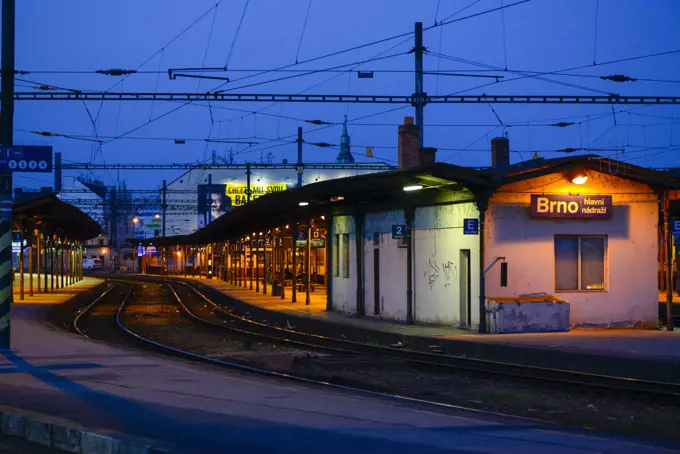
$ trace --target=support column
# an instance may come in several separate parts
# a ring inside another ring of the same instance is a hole
[[[50,253],[50,262],[51,290],[54,291],[55,287],[55,268],[56,250],[57,244],[56,235],[55,238],[52,242],[52,247]]]
[[[264,277],[263,282],[263,295],[267,295],[267,282],[268,278],[267,257],[267,239],[270,235],[271,234],[267,233],[266,232],[264,240],[264,244],[263,251],[264,249],[263,258],[263,273]]]
[[[353,217],[355,222],[355,243],[356,267],[356,316],[361,317],[365,315],[364,304],[363,277],[363,236],[364,212],[356,212]]]
[[[49,269],[48,260],[49,262],[50,246],[50,241],[46,235],[43,242],[43,255],[42,259],[44,268],[43,270],[44,274],[44,281],[43,290],[46,294],[49,290],[48,279]]]
[[[293,303],[297,302],[297,232],[299,231],[298,222],[292,222],[291,234],[292,240],[292,301]]]
[[[412,232],[413,224],[414,210],[411,206],[405,209],[405,219],[407,239],[407,307],[406,324],[414,324],[413,297],[413,236]]]
[[[42,257],[41,256],[42,252],[41,245],[41,234],[39,229],[34,229],[34,235],[36,239],[36,246],[37,282],[37,290],[39,294],[41,291],[41,261]]]
[[[20,244],[19,260],[20,290],[20,300],[24,300],[25,295],[24,294],[24,250],[23,241],[24,237],[23,234],[23,230],[20,230],[19,240]]]
[[[34,296],[33,275],[34,261],[33,256],[34,250],[33,245],[33,241],[31,241],[31,245],[29,247],[29,296]]]
[[[279,278],[281,291],[280,298],[285,300],[284,273],[285,245],[285,225],[282,225],[280,232],[280,241],[279,274]]]
[[[60,255],[60,261],[61,283],[61,288],[65,288],[65,257],[64,259],[65,252],[65,248],[67,240],[61,242]]]
[[[665,244],[666,248],[666,288],[666,323],[668,331],[673,331],[674,329],[672,309],[673,303],[673,276],[672,269],[673,255],[672,251],[673,247],[673,236],[670,227],[671,218],[670,220],[668,193],[664,193],[663,207],[664,209],[664,242],[661,244]]]
[[[253,241],[257,242],[257,241],[256,237],[250,241],[248,245],[249,259],[250,278],[249,289],[252,291],[254,288],[253,283],[254,285],[253,279],[254,281],[254,260],[252,243]]]
[[[259,283],[260,274],[259,273],[259,264],[260,266],[259,257],[259,243],[260,241],[259,234],[256,240],[255,257],[255,272],[256,292],[259,293],[260,286]]]
[[[305,305],[311,305],[311,297],[310,293],[311,287],[311,275],[310,271],[311,253],[311,246],[312,224],[312,220],[311,218],[307,220],[307,231],[305,259],[306,287],[305,290],[306,294],[305,299]]]
[[[332,294],[332,280],[333,274],[332,265],[334,260],[332,251],[333,229],[332,230],[333,220],[332,213],[328,212],[325,217],[326,225],[326,255],[325,268],[326,272],[325,281],[327,293],[326,298],[326,311],[333,311]]]

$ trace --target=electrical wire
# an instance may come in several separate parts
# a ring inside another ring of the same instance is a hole
[[[250,0],[246,0],[246,3],[242,12],[235,34],[234,38],[232,41],[228,55],[225,64],[225,68],[228,68],[232,54],[236,44],[242,25],[244,21],[249,4]]]
[[[311,9],[312,0],[309,0],[307,9],[300,37],[296,53],[295,59],[295,63],[297,64],[300,51],[307,25]]]
[[[475,0],[474,2],[459,10],[448,16],[441,21],[444,22],[449,19],[450,19],[460,13],[468,9],[481,1],[482,0]]]
[[[596,89],[585,86],[542,77],[542,74],[529,74],[520,72],[520,71],[504,69],[496,66],[443,54],[435,54],[431,52],[426,53],[449,60],[470,65],[484,67],[498,71],[505,71],[514,74],[518,74],[523,77],[499,80],[476,87],[472,88],[474,89],[506,82],[515,81],[523,79],[532,78],[539,80],[572,88],[576,88],[608,95],[613,94],[610,92]],[[455,93],[456,94],[471,90],[473,89],[470,89]]]

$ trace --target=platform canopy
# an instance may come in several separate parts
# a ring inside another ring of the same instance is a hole
[[[89,216],[76,207],[59,199],[56,194],[49,194],[15,204],[13,208],[13,221],[22,230],[40,227],[50,233],[57,233],[62,237],[78,241],[86,241],[96,237],[103,233],[100,225]]]
[[[397,209],[407,206],[424,206],[462,200],[482,202],[503,185],[536,177],[579,169],[588,169],[610,174],[649,185],[656,190],[680,190],[680,179],[669,174],[594,155],[581,155],[550,159],[538,158],[503,167],[478,169],[464,167],[443,163],[435,163],[411,169],[402,169],[323,181],[288,190],[259,197],[247,204],[233,209],[193,234],[141,240],[133,240],[138,243],[162,246],[189,245],[201,245],[233,239],[267,229],[280,227],[290,223],[324,215],[351,214],[361,211]],[[424,190],[405,192],[404,187],[419,186]]]

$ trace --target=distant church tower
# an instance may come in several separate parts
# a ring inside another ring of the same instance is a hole
[[[345,164],[354,163],[355,161],[352,154],[350,150],[350,137],[347,130],[347,115],[345,115],[345,119],[343,125],[343,132],[341,138],[340,151],[336,159],[336,163],[341,163]]]

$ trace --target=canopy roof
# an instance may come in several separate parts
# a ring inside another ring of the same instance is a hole
[[[99,224],[86,214],[76,207],[62,201],[54,194],[49,194],[12,205],[14,223],[21,227],[31,228],[29,224],[42,226],[50,232],[58,233],[63,237],[79,241],[85,241],[98,236],[103,233]]]
[[[587,169],[614,174],[619,177],[646,184],[655,189],[661,190],[680,189],[680,179],[669,174],[593,155],[578,156],[550,159],[541,158],[503,167],[478,170],[444,163],[435,163],[416,168],[395,170],[324,181],[285,191],[262,196],[245,205],[232,210],[193,234],[135,241],[139,243],[163,246],[206,244],[235,238],[268,228],[279,227],[294,221],[330,213],[337,207],[350,206],[356,209],[364,209],[388,200],[398,200],[405,197],[403,187],[410,185],[421,185],[431,191],[419,191],[432,200],[443,193],[465,192],[473,196],[483,194],[489,195],[505,184],[576,169]]]

